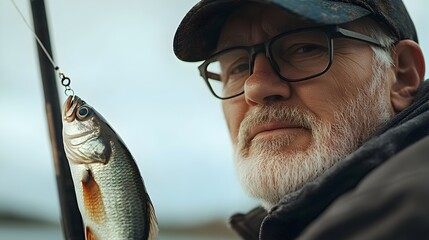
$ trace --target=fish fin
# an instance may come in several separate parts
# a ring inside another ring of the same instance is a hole
[[[81,182],[86,184],[90,181],[92,177],[92,173],[90,169],[85,169],[87,170],[83,171]]]
[[[156,217],[154,208],[150,200],[149,196],[147,196],[148,198],[148,210],[147,212],[149,216],[149,229],[148,238],[146,239],[151,240],[158,239],[158,226],[157,219]]]
[[[106,215],[105,208],[101,192],[98,184],[95,180],[91,170],[87,169],[85,172],[81,181],[83,192],[83,196],[84,204],[86,211],[88,215],[94,222],[99,223],[106,221]]]
[[[98,239],[91,230],[88,226],[86,226],[85,231],[85,239],[88,240],[96,240]]]

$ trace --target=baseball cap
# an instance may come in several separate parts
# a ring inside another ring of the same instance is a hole
[[[243,4],[251,2],[257,2],[275,5],[300,16],[320,24],[328,25],[333,24],[341,24],[350,22],[366,16],[370,16],[384,27],[398,40],[407,39],[411,39],[418,43],[416,30],[406,8],[401,0],[202,0],[189,11],[180,24],[176,32],[173,42],[174,51],[177,57],[184,61],[194,62],[207,59],[213,52],[216,47],[219,34],[226,19],[233,11]]]

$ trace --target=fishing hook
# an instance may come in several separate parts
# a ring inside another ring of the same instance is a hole
[[[59,67],[58,66],[54,68],[59,72],[59,77],[61,80],[61,84],[65,87],[65,91],[64,92],[66,96],[74,96],[74,91],[70,86],[71,81],[69,77],[65,76],[65,74],[59,71]]]

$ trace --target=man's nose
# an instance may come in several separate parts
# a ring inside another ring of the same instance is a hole
[[[252,106],[262,104],[260,105],[266,104],[273,101],[278,101],[287,99],[291,97],[291,89],[288,82],[282,80],[274,70],[268,58],[263,54],[258,54],[255,58],[254,62],[253,71],[252,75],[247,79],[244,85],[244,92],[245,98],[247,103]]]

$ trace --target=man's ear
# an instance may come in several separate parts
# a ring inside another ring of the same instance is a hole
[[[394,66],[395,78],[391,90],[391,103],[395,112],[399,112],[411,105],[413,101],[418,88],[423,80],[425,72],[425,66],[423,54],[421,49],[417,43],[411,40],[402,40],[396,44],[393,50],[392,57]]]

